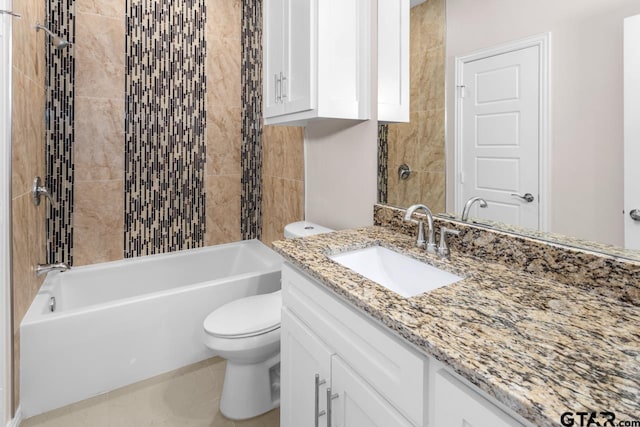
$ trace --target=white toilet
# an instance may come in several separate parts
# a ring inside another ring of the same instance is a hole
[[[204,321],[204,344],[227,360],[227,364],[220,406],[221,413],[228,418],[238,420],[252,418],[279,406],[280,352],[281,291],[242,298],[224,305],[212,312]],[[329,232],[333,230],[305,221],[302,221],[286,225],[284,235],[287,239]]]

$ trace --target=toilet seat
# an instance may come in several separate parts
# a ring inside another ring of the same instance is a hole
[[[215,310],[204,320],[204,328],[206,333],[214,337],[230,339],[246,338],[266,334],[280,328],[282,299],[280,290],[272,293],[252,296],[236,300],[226,304]]]

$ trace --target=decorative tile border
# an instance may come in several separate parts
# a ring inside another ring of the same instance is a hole
[[[514,235],[502,231],[494,230],[435,217],[434,222],[436,230],[443,226],[461,231],[460,236],[450,238],[449,242],[452,252],[456,251],[486,261],[502,264],[512,270],[521,271],[576,287],[586,292],[596,291],[609,297],[640,306],[640,262],[623,259],[613,256]],[[416,225],[402,220],[406,210],[383,205],[374,205],[374,224],[392,229],[407,235],[416,235]]]
[[[206,114],[206,42],[205,37],[206,15],[206,1],[202,0],[175,3],[169,0],[127,0],[126,39],[125,132],[125,225],[124,246],[125,258],[199,247],[204,243],[206,216],[205,210]]]
[[[262,115],[262,0],[242,0],[242,67],[241,74],[242,96],[242,134],[241,157],[242,174],[241,215],[241,234],[243,239],[261,238],[262,232],[262,132],[263,128]]]
[[[388,199],[388,145],[388,140],[389,124],[383,124],[378,126],[378,187],[378,203],[387,203]]]
[[[46,173],[45,185],[50,191],[54,200],[54,204],[49,204],[46,227],[47,231],[47,263],[63,262],[73,265],[74,159],[73,153],[74,145],[74,117],[75,99],[74,92],[75,70],[75,58],[73,48],[68,47],[60,49],[53,48],[50,43],[46,43],[46,111],[45,115],[46,145],[45,151]],[[48,29],[75,44],[75,0],[54,1],[50,0],[46,2],[47,23]]]

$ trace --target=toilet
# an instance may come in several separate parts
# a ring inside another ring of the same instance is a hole
[[[257,416],[279,406],[280,354],[280,327],[282,300],[280,290],[272,293],[252,296],[239,299],[223,305],[208,315],[204,322],[204,344],[227,360],[222,396],[220,402],[220,411],[225,417],[235,420],[242,420]],[[308,236],[334,231],[328,228],[305,221],[300,221],[286,225],[283,236],[288,239]]]

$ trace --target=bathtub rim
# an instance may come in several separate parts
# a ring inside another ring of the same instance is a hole
[[[138,263],[151,259],[160,260],[180,254],[184,256],[189,252],[214,252],[231,246],[248,245],[256,245],[261,249],[271,251],[274,259],[281,262],[277,265],[261,268],[250,272],[232,275],[212,280],[206,280],[178,287],[126,297],[54,312],[46,312],[46,307],[51,296],[55,296],[51,288],[58,284],[54,281],[61,275],[70,273],[56,271],[48,273],[43,283],[22,320],[20,325],[32,325],[65,317],[71,317],[107,308],[124,305],[130,305],[138,301],[152,299],[168,295],[180,293],[228,282],[230,280],[241,280],[263,275],[268,275],[280,272],[282,267],[282,258],[273,250],[257,239],[247,240],[199,248],[189,249],[168,253],[150,255],[72,268],[69,272],[78,271],[98,271],[119,266],[125,263],[129,264]]]

